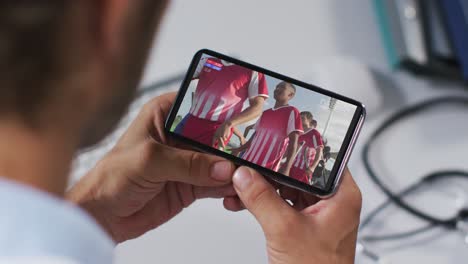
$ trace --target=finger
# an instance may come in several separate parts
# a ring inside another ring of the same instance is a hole
[[[291,222],[291,219],[296,218],[298,215],[277,193],[273,187],[258,173],[246,167],[241,167],[236,170],[233,179],[234,187],[239,197],[245,206],[255,217],[262,227],[265,233],[274,233],[284,227],[285,222]]]
[[[224,150],[226,146],[225,145],[225,140],[223,138],[219,138],[218,141],[219,142],[218,147],[219,145],[222,149],[223,150]]]
[[[301,211],[310,206],[316,203],[320,200],[319,198],[315,196],[293,188],[286,186],[282,186],[279,188],[279,192],[282,198],[290,200],[293,204],[293,208],[299,211]]]
[[[216,135],[215,135],[212,140],[211,147],[213,147],[213,149],[216,145],[217,139]]]
[[[150,103],[144,106],[150,109],[146,111],[154,118],[152,124],[147,126],[147,131],[149,131],[151,136],[158,142],[167,143],[166,135],[164,131],[164,125],[169,114],[171,108],[176,98],[177,94],[176,92],[171,92],[173,93],[168,93],[158,97],[156,101],[150,101]]]
[[[218,135],[218,132],[215,132],[215,133],[212,140],[212,147],[215,147],[218,143],[218,148],[219,146],[219,142],[221,138],[222,137]]]
[[[211,198],[219,198],[235,196],[237,195],[232,184],[222,186],[218,187],[203,187],[197,186],[193,187],[193,189],[194,195],[196,199]]]
[[[194,147],[187,144],[185,144],[176,140],[172,141],[169,137],[169,142],[171,142],[167,145],[174,147],[178,149],[181,149],[193,151],[198,151]]]
[[[224,146],[223,141],[221,137],[215,137],[213,141],[212,147],[215,147],[221,150],[225,149],[224,148]]]
[[[145,173],[146,179],[151,182],[158,182],[173,181],[186,183],[198,186],[221,186],[231,182],[232,177],[235,167],[233,163],[219,157],[188,150],[178,149],[149,140],[143,143],[143,147],[138,148],[139,153],[133,157],[140,157],[140,161],[135,163],[150,173]]]
[[[230,211],[236,212],[240,211],[245,210],[245,206],[242,203],[240,199],[236,196],[231,196],[229,197],[225,197],[223,201],[223,204],[226,209]]]
[[[144,105],[138,115],[118,142],[119,145],[134,145],[140,142],[149,136],[153,137],[158,141],[164,143],[166,142],[164,127],[165,120],[176,97],[176,92],[171,92],[154,98]]]
[[[346,169],[342,177],[342,181],[335,195],[327,199],[320,201],[316,204],[307,208],[303,211],[305,214],[314,215],[317,220],[325,225],[327,225],[331,228],[343,226],[347,225],[352,227],[354,222],[356,226],[359,221],[360,213],[362,202],[362,197],[359,189],[353,179],[348,169]]]
[[[165,185],[167,192],[171,201],[181,201],[184,208],[188,206],[198,199],[209,198],[220,198],[236,196],[236,193],[232,185],[232,184],[216,187],[200,187],[178,182],[170,182]]]

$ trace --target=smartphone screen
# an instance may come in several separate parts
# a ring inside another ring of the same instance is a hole
[[[266,176],[289,186],[319,195],[327,195],[332,193],[342,172],[364,117],[364,107],[358,102],[322,89],[209,50],[201,50],[195,56],[166,123],[167,133],[200,150],[222,156],[242,165],[246,165],[255,169]]]

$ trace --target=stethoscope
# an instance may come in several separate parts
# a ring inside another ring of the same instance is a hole
[[[406,212],[428,223],[427,225],[417,229],[401,233],[379,236],[371,236],[361,237],[358,243],[357,250],[374,260],[379,261],[380,257],[376,254],[367,248],[366,244],[370,242],[403,239],[429,230],[436,227],[441,227],[448,230],[458,230],[465,235],[465,241],[468,245],[468,212],[468,208],[462,208],[452,217],[443,219],[431,215],[407,203],[403,198],[412,194],[419,190],[439,184],[444,180],[457,178],[462,179],[468,179],[468,172],[456,170],[446,170],[431,173],[423,177],[417,182],[407,187],[403,190],[397,193],[391,191],[389,187],[385,185],[371,166],[370,157],[370,149],[376,141],[383,133],[393,127],[397,123],[428,110],[444,105],[453,105],[468,106],[468,98],[450,96],[433,99],[402,109],[388,118],[371,134],[370,138],[365,144],[363,149],[362,156],[365,168],[372,180],[387,197],[388,199],[368,214],[361,222],[360,230],[366,228],[373,219],[381,212],[392,204],[397,206]]]

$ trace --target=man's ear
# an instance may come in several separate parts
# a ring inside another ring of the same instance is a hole
[[[116,60],[120,58],[122,53],[123,47],[122,35],[127,18],[129,13],[135,4],[142,1],[122,0],[89,0],[87,1],[76,1],[76,5],[71,8],[71,15],[74,16],[71,20],[75,25],[75,31],[70,33],[75,38],[77,43],[76,52],[74,55],[81,65],[78,67],[86,66],[86,71],[82,71],[87,77],[80,77],[81,81],[87,80],[95,85],[98,83],[107,87],[109,83],[101,83],[108,81],[111,72]],[[90,95],[86,95],[87,99],[94,98],[99,98],[98,94],[104,93],[105,89],[85,89],[81,89]],[[89,102],[97,104],[100,102]],[[88,82],[86,86],[91,85]]]
[[[100,0],[98,1],[94,1],[96,10],[96,18],[95,22],[97,27],[96,29],[98,36],[99,48],[103,51],[113,55],[117,54],[122,48],[122,42],[120,38],[123,34],[122,30],[125,30],[125,22],[131,9],[131,3],[134,1],[128,0]]]

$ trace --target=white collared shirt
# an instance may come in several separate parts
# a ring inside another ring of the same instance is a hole
[[[115,244],[110,238],[84,210],[44,192],[6,180],[0,179],[0,263],[17,264],[41,263],[46,264],[108,264],[112,263]]]

